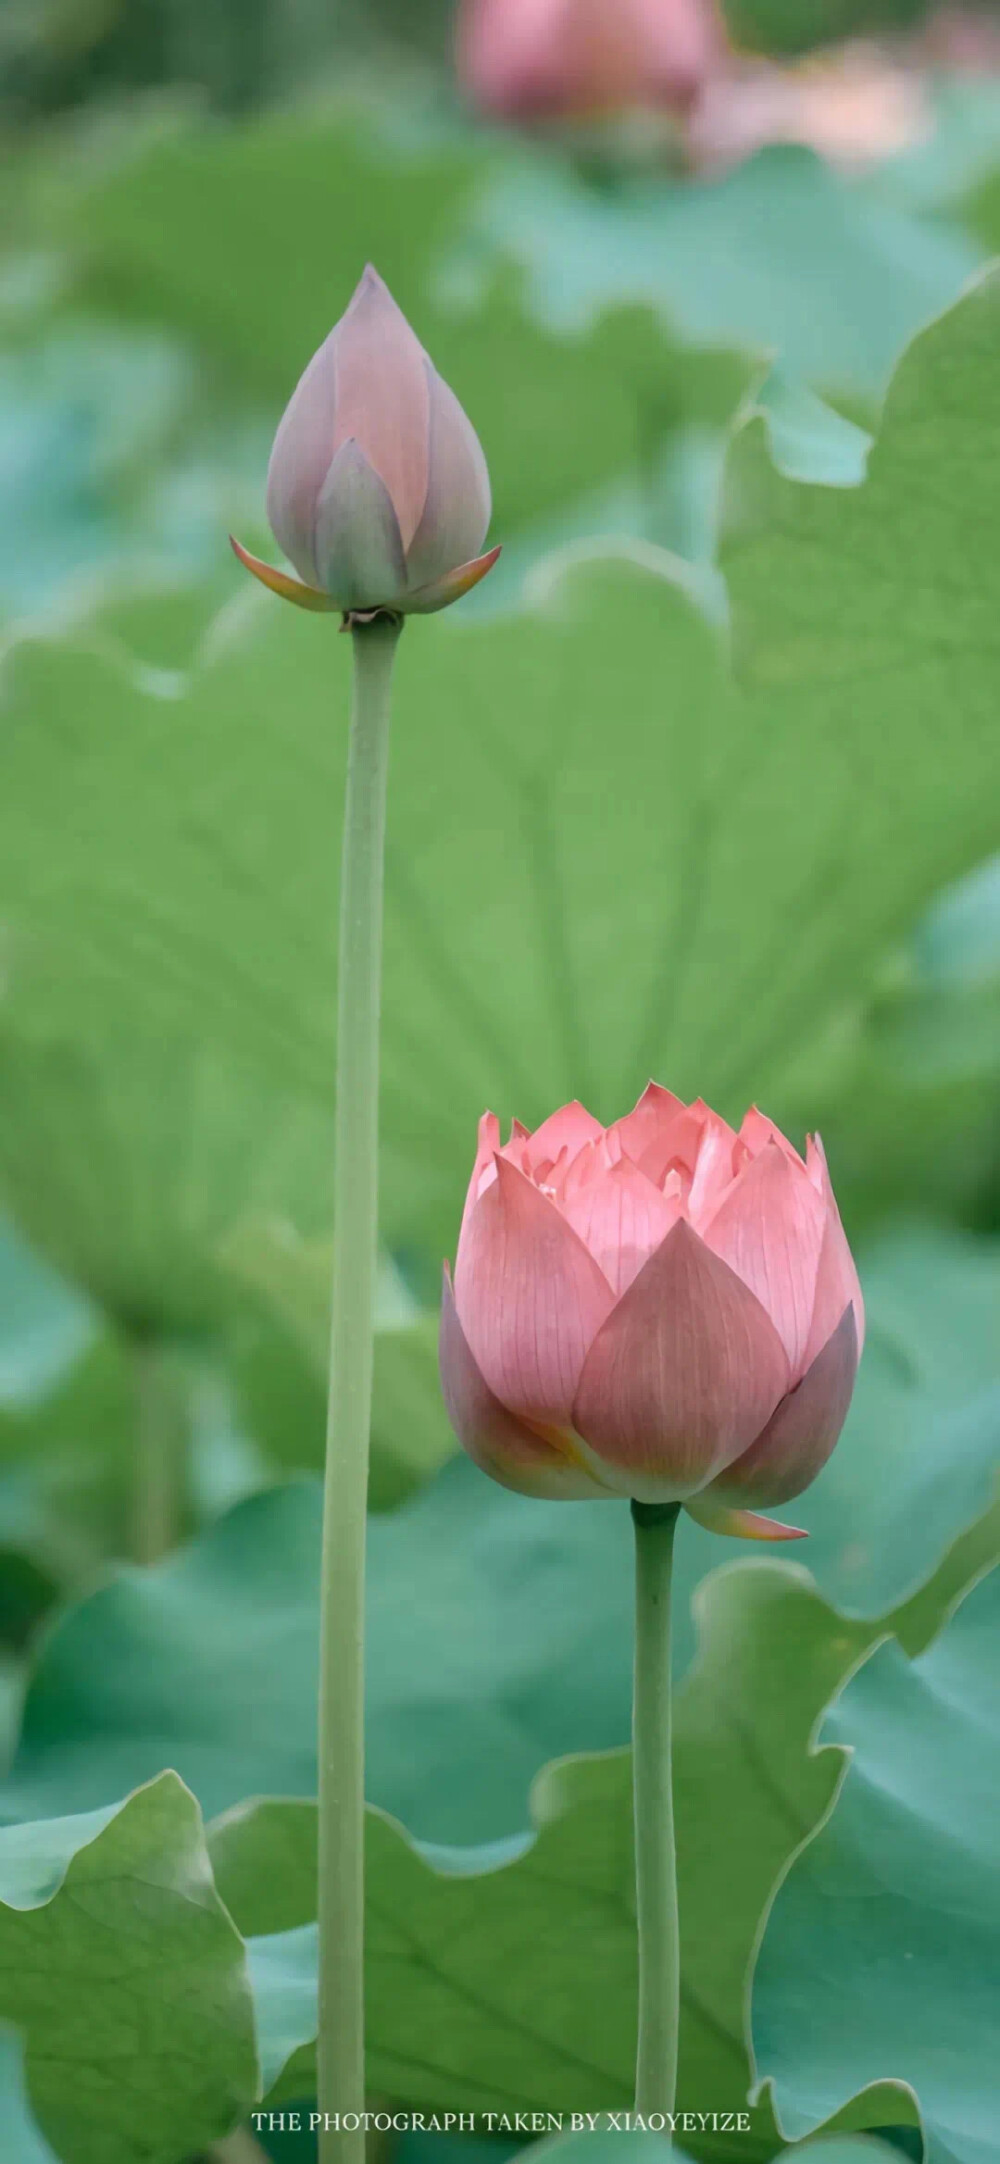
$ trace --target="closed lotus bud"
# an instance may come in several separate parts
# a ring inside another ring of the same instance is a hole
[[[520,121],[582,119],[637,108],[664,108],[675,113],[687,110],[715,70],[725,42],[716,0],[464,0],[458,19],[457,61],[459,76],[472,102],[489,114]]]
[[[298,581],[248,555],[234,540],[238,556],[267,586],[307,608],[340,611],[352,621],[385,611],[395,614],[434,612],[457,599],[489,571],[500,549],[479,556],[492,513],[489,477],[481,445],[459,402],[436,370],[378,274],[368,266],[347,310],[306,368],[278,428],[268,470],[266,512],[277,541],[301,576]]]
[[[453,1427],[474,1461],[504,1485],[529,1495],[557,1498],[628,1496],[648,1503],[682,1502],[705,1525],[749,1538],[795,1538],[797,1531],[758,1515],[759,1507],[785,1503],[812,1482],[836,1445],[851,1399],[865,1326],[862,1296],[819,1141],[810,1138],[805,1161],[762,1113],[751,1110],[737,1133],[700,1100],[689,1106],[652,1083],[631,1113],[605,1130],[577,1103],[565,1105],[532,1134],[518,1124],[503,1148],[495,1116],[484,1116],[459,1242],[453,1285],[446,1269],[441,1342],[442,1383]]]

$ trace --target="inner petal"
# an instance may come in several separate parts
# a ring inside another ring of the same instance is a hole
[[[567,1164],[589,1143],[603,1136],[604,1131],[600,1123],[577,1101],[572,1101],[549,1116],[533,1134],[514,1136],[501,1154],[510,1157],[527,1175],[538,1183],[547,1180],[562,1152]]]
[[[648,1150],[657,1153],[663,1135],[679,1114],[685,1112],[683,1102],[661,1086],[650,1082],[631,1112],[608,1128],[608,1137],[620,1143],[621,1151],[637,1165],[643,1165],[644,1153]]]
[[[770,1140],[776,1143],[786,1157],[801,1167],[803,1161],[799,1154],[777,1126],[754,1105],[746,1113],[740,1127],[740,1139],[745,1145],[751,1158],[758,1156]]]
[[[581,1168],[579,1158],[556,1201],[561,1212],[584,1243],[618,1296],[625,1292],[683,1212],[680,1194],[665,1195],[625,1156],[610,1164],[600,1162],[604,1145],[598,1143],[587,1166]]]
[[[747,1159],[747,1153],[735,1133],[724,1120],[709,1111],[702,1126],[695,1165],[688,1198],[688,1214],[691,1222],[699,1231],[708,1222]]]

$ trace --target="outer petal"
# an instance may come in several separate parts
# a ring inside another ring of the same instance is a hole
[[[488,531],[492,506],[488,468],[479,440],[457,398],[429,361],[425,361],[429,393],[429,476],[423,515],[406,553],[408,586],[418,590],[436,582],[479,554]]]
[[[455,1270],[455,1304],[472,1352],[489,1388],[511,1412],[547,1426],[567,1426],[586,1352],[615,1302],[611,1288],[587,1250],[553,1204],[513,1165],[499,1154],[496,1181],[485,1190],[463,1228]]]
[[[563,1194],[556,1196],[558,1208],[583,1241],[618,1296],[625,1292],[676,1222],[681,1211],[678,1198],[668,1198],[625,1156],[606,1167],[595,1165],[592,1177],[579,1180],[575,1176],[580,1159],[567,1178]],[[597,1144],[594,1156],[602,1152],[602,1144]]]
[[[444,1273],[439,1357],[442,1387],[448,1413],[457,1437],[477,1464],[501,1484],[522,1494],[557,1499],[606,1498],[614,1492],[603,1487],[577,1462],[568,1439],[565,1453],[514,1417],[490,1391],[474,1359],[458,1318],[447,1265]]]
[[[427,358],[421,344],[375,269],[368,265],[347,309],[331,336],[336,376],[336,403],[331,455],[350,440],[355,439],[386,489],[397,520],[404,552],[409,548],[424,513],[429,479],[430,403]]]
[[[277,430],[268,467],[266,497],[267,517],[280,546],[307,583],[316,587],[322,584],[314,553],[316,509],[322,485],[334,455],[336,396],[335,327],[310,361],[294,391]]]
[[[766,1542],[783,1542],[807,1537],[807,1530],[789,1526],[754,1512],[727,1508],[717,1499],[711,1488],[686,1502],[685,1506],[690,1516],[707,1530],[724,1536]]]
[[[819,1188],[826,1210],[825,1232],[818,1267],[815,1300],[805,1357],[808,1364],[826,1342],[836,1325],[848,1300],[853,1304],[857,1332],[859,1357],[864,1344],[865,1312],[860,1282],[834,1196],[822,1143],[818,1136],[809,1138],[806,1154],[810,1177]]]
[[[343,609],[364,609],[397,604],[405,585],[405,564],[399,528],[390,495],[358,443],[352,439],[341,446],[331,464],[317,504],[314,551],[321,584]]]
[[[336,610],[338,605],[326,592],[302,583],[277,567],[268,564],[247,551],[234,535],[230,535],[229,539],[234,552],[243,565],[267,588],[279,596],[310,612],[328,613]]]
[[[857,1336],[852,1305],[848,1305],[835,1331],[799,1383],[780,1403],[768,1424],[749,1449],[712,1483],[710,1493],[726,1505],[781,1504],[800,1494],[815,1479],[830,1456],[841,1433],[851,1401],[858,1364]]]
[[[490,551],[469,563],[460,564],[457,568],[429,585],[410,592],[400,605],[406,614],[435,614],[460,599],[482,581],[497,562],[502,548],[499,544]]]
[[[770,1141],[731,1186],[701,1234],[709,1248],[724,1259],[758,1297],[771,1318],[786,1349],[794,1380],[802,1374],[814,1305],[819,1261],[826,1220],[826,1207],[802,1168],[792,1165],[776,1144]]]
[[[725,1263],[711,1253],[683,1219],[676,1225],[615,1308],[588,1352],[573,1410],[573,1425],[621,1491],[649,1500],[683,1499],[703,1487],[756,1437],[789,1386],[788,1362],[779,1338],[759,1302]]]
[[[478,1200],[483,1184],[491,1184],[495,1176],[495,1159],[500,1147],[500,1134],[499,1121],[494,1113],[486,1111],[479,1121],[476,1158],[468,1189],[463,1214],[459,1245],[467,1222]],[[483,1177],[488,1174],[488,1181]]]

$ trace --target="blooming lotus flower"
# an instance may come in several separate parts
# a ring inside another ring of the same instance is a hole
[[[474,103],[489,114],[520,120],[582,118],[644,106],[685,112],[714,70],[725,41],[715,0],[465,0],[458,21],[457,60],[459,76]]]
[[[377,272],[368,266],[347,309],[305,370],[279,425],[267,474],[267,512],[275,537],[301,576],[298,580],[250,555],[234,539],[233,546],[244,565],[275,592],[309,610],[339,610],[355,621],[385,611],[395,614],[435,612],[462,596],[486,574],[501,551],[480,555],[491,516],[490,482],[481,445],[460,404],[437,372]]]
[[[793,1538],[797,1532],[759,1515],[757,1507],[785,1503],[813,1481],[835,1446],[850,1404],[865,1326],[862,1295],[818,1138],[809,1138],[805,1160],[758,1109],[748,1112],[738,1133],[700,1101],[688,1105],[651,1083],[632,1112],[605,1130],[578,1102],[565,1105],[532,1134],[518,1123],[502,1148],[496,1117],[484,1115],[460,1236],[453,1287],[446,1267],[441,1342],[442,1385],[454,1429],[474,1460],[502,1484],[526,1494],[550,1498],[629,1497],[650,1503],[682,1502],[701,1523],[746,1537]]]

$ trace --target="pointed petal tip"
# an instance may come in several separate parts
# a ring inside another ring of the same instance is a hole
[[[502,548],[502,543],[482,556],[457,568],[440,579],[412,593],[400,604],[405,613],[426,614],[435,613],[460,599],[482,581],[497,562]]]
[[[327,613],[338,611],[339,605],[328,594],[267,563],[251,554],[231,533],[229,540],[234,553],[243,566],[268,590],[310,612]]]
[[[788,1525],[755,1512],[728,1508],[700,1494],[687,1500],[685,1507],[690,1515],[707,1530],[723,1536],[769,1543],[783,1543],[808,1537],[808,1530]]]
[[[403,320],[408,329],[412,328],[384,279],[374,264],[368,261],[349,301],[347,314],[367,301],[376,305],[387,304],[390,311]]]

